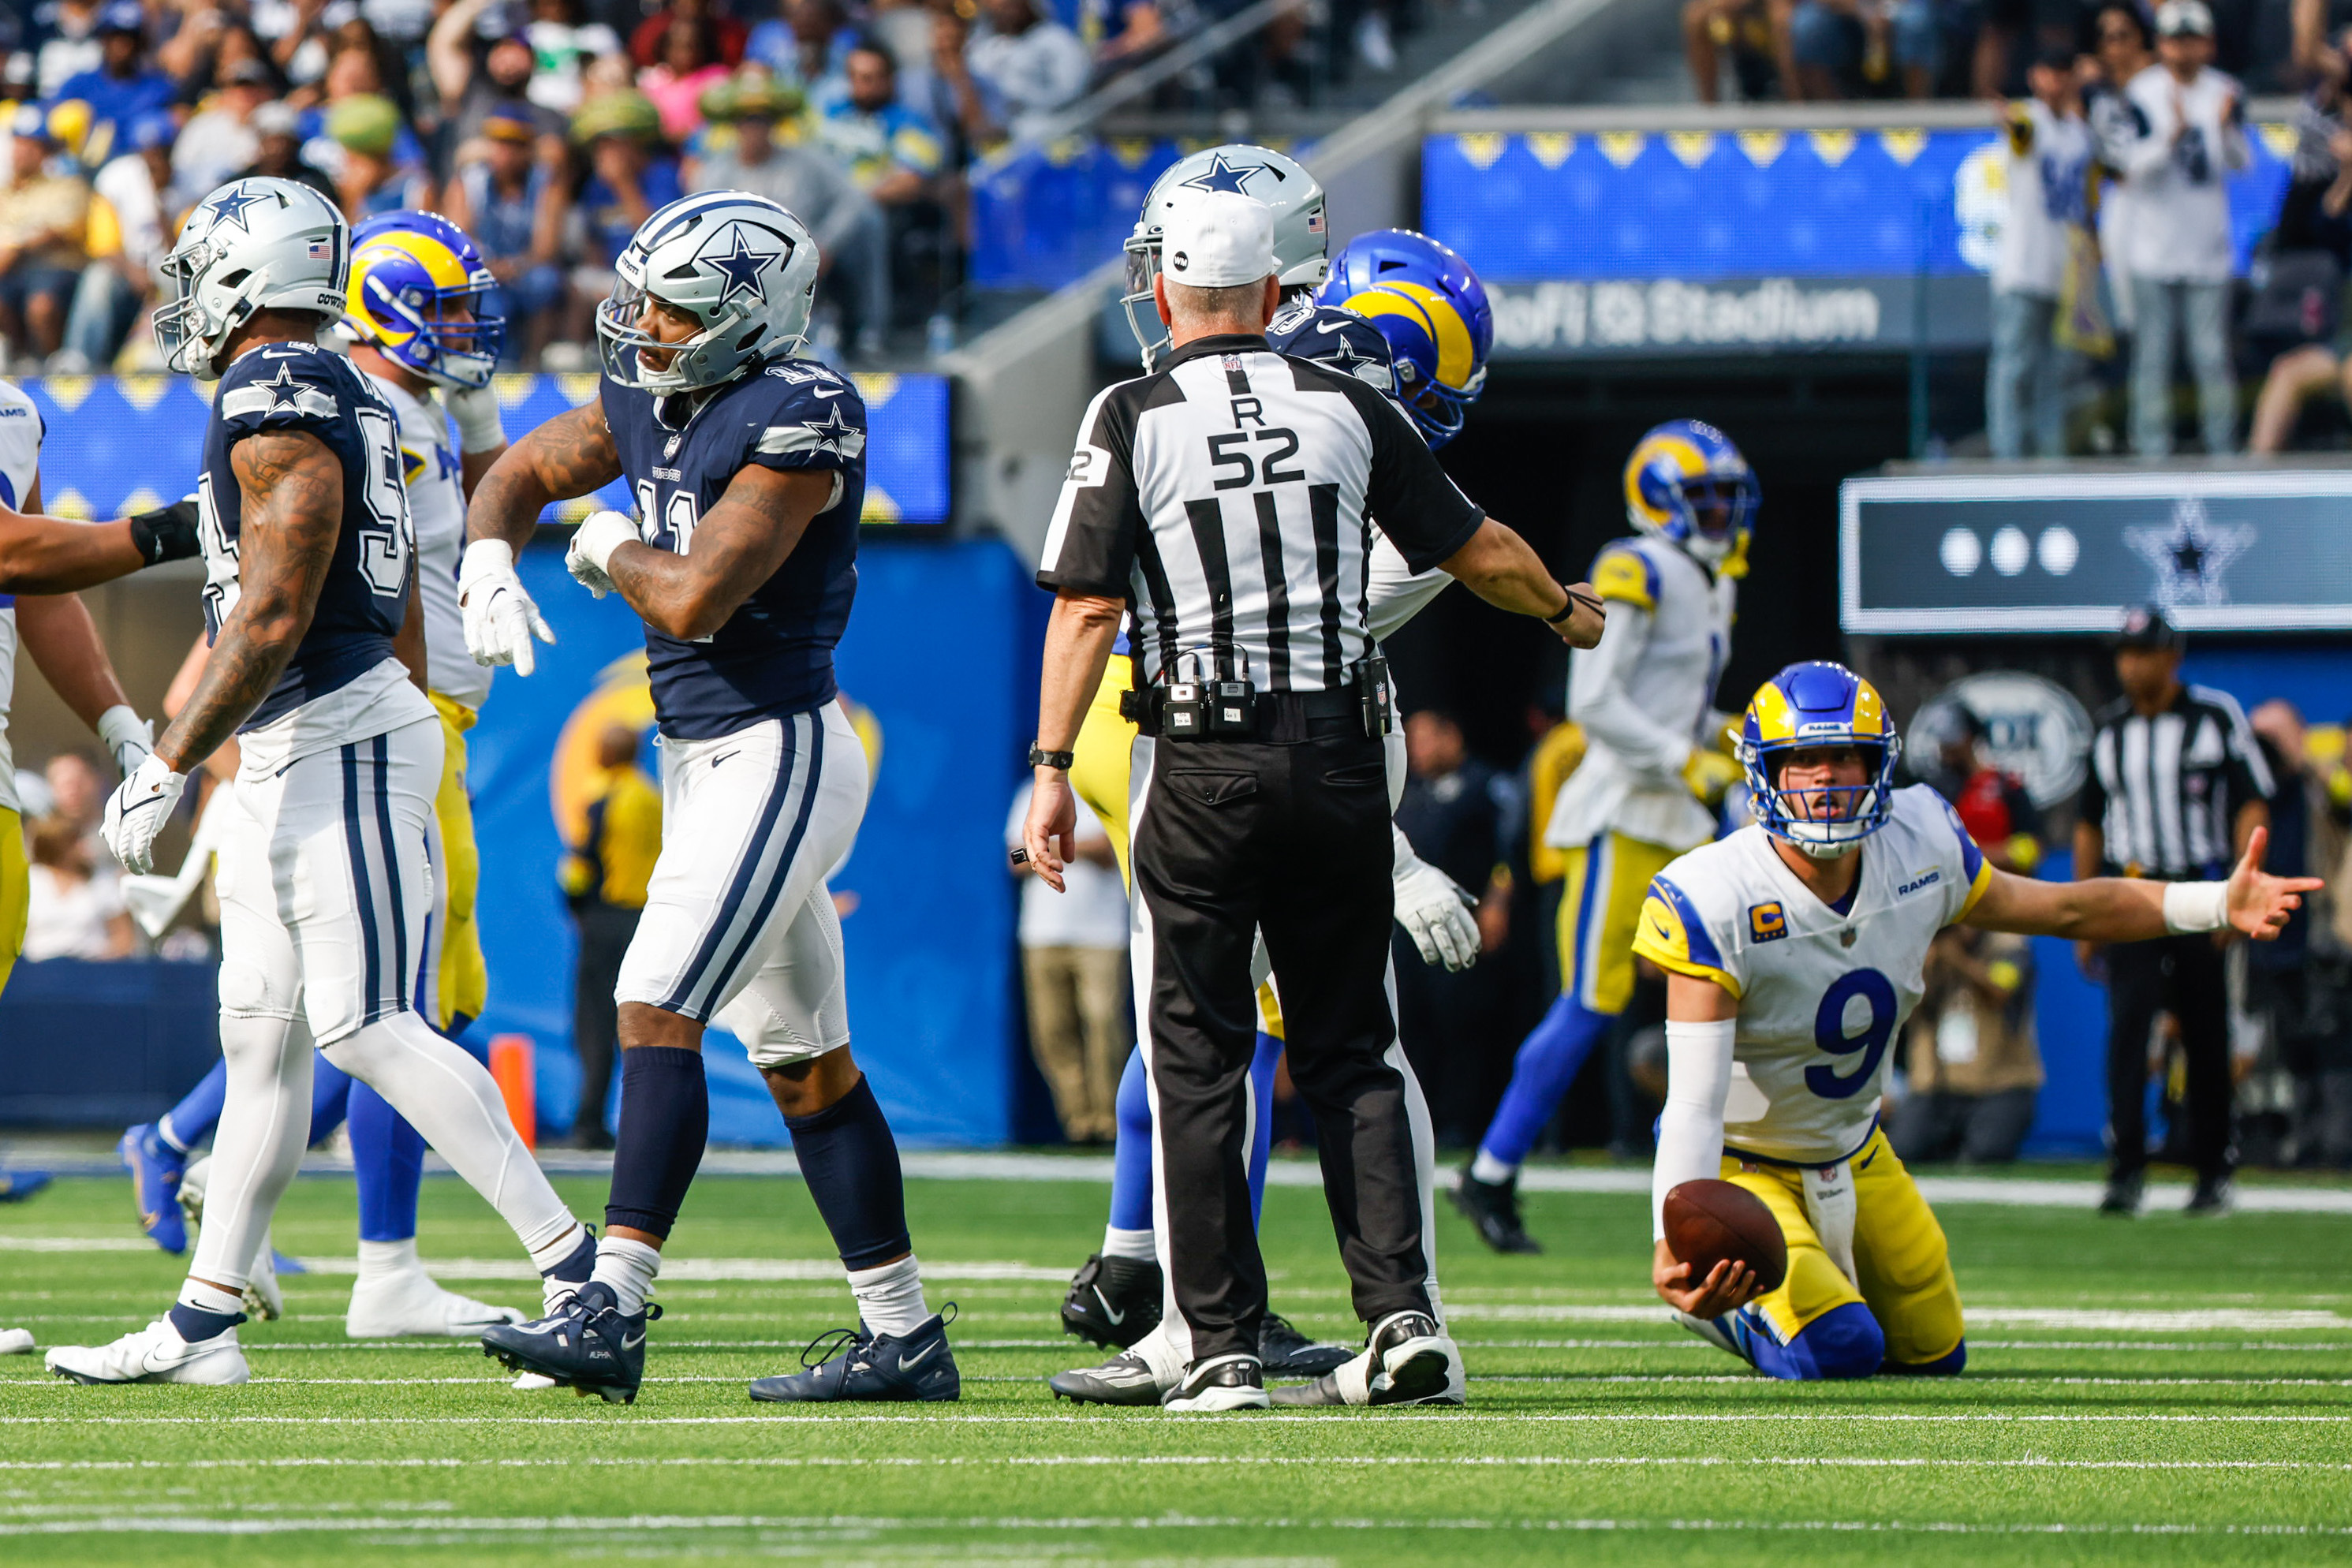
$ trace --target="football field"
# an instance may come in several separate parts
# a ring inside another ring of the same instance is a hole
[[[1105,1189],[1093,1182],[911,1179],[910,1215],[934,1305],[954,1300],[961,1404],[796,1412],[747,1402],[746,1381],[793,1365],[812,1336],[851,1321],[845,1288],[798,1181],[742,1175],[702,1180],[672,1241],[644,1394],[632,1408],[553,1393],[514,1394],[472,1343],[351,1344],[341,1335],[348,1272],[289,1278],[288,1318],[243,1330],[256,1377],[242,1389],[76,1387],[43,1374],[37,1355],[0,1359],[0,1563],[539,1563],[562,1560],[1248,1563],[1678,1563],[1769,1554],[1794,1564],[2352,1562],[2352,1214],[2245,1212],[2216,1223],[2159,1213],[2129,1225],[2064,1208],[1958,1202],[1941,1206],[1969,1314],[1970,1363],[1959,1380],[1800,1387],[1766,1383],[1666,1323],[1646,1284],[1646,1200],[1631,1193],[1535,1193],[1528,1215],[1545,1257],[1493,1258],[1448,1210],[1439,1245],[1449,1307],[1472,1373],[1469,1409],[1260,1413],[1191,1417],[1053,1404],[1042,1378],[1091,1358],[1054,1320],[1066,1275],[1099,1240]],[[168,1302],[183,1267],[137,1237],[126,1182],[78,1178],[0,1215],[0,1319],[52,1344],[101,1341],[140,1324]],[[1276,1305],[1313,1332],[1355,1338],[1320,1194],[1277,1184],[1265,1209]],[[445,1280],[490,1300],[536,1307],[537,1290],[496,1216],[453,1179],[426,1182],[422,1247]],[[353,1199],[348,1178],[305,1177],[278,1214],[279,1248],[331,1265],[352,1253]],[[559,1182],[582,1214],[599,1212],[601,1180]]]

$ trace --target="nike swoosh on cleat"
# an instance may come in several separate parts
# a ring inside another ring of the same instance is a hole
[[[621,1348],[625,1352],[633,1352],[644,1344],[646,1337],[643,1331],[633,1338],[624,1338]]]
[[[1113,1311],[1107,1299],[1098,1287],[1095,1287],[1094,1290],[1104,1315],[1113,1325],[1122,1325],[1128,1314],[1126,1311]]]
[[[911,1355],[902,1354],[898,1369],[902,1373],[925,1362],[940,1348],[945,1342],[941,1340],[934,1342],[918,1353]]]

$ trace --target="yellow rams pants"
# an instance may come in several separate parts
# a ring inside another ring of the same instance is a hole
[[[1587,845],[1564,851],[1565,870],[1558,925],[1561,992],[1592,1013],[1607,1016],[1622,1014],[1630,1000],[1634,975],[1632,945],[1650,880],[1683,852],[1607,831]]]
[[[479,858],[467,784],[467,748],[464,734],[477,722],[476,711],[436,692],[430,698],[442,721],[444,766],[435,802],[439,840],[435,858],[435,910],[428,997],[436,1027],[454,1032],[481,1014],[487,1001],[487,973],[477,920]]]
[[[22,949],[26,929],[29,898],[29,866],[20,813],[13,808],[0,808],[0,990],[5,990]]]

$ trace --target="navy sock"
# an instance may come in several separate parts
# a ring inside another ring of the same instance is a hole
[[[580,1238],[572,1252],[554,1266],[542,1271],[542,1278],[570,1284],[583,1284],[591,1279],[596,1259],[597,1248],[596,1237],[592,1227],[583,1224]]]
[[[677,1047],[636,1047],[622,1050],[622,1092],[612,1179],[606,1211],[606,1227],[624,1226],[667,1238],[707,1145],[709,1115],[708,1089],[700,1050]]]
[[[785,1118],[799,1167],[846,1268],[870,1268],[912,1250],[905,1215],[902,1175],[895,1140],[868,1081],[862,1075],[857,1084],[835,1105],[807,1117]]]
[[[215,1313],[177,1302],[169,1310],[168,1319],[183,1340],[193,1344],[214,1337],[246,1320],[243,1313]]]

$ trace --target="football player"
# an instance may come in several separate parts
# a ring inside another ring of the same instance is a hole
[[[1921,994],[1929,942],[1947,925],[2108,942],[2223,930],[2271,941],[2317,879],[2264,875],[2261,829],[2227,882],[2174,883],[2117,878],[2051,884],[1996,868],[1931,787],[1895,785],[1900,740],[1875,689],[1841,665],[1792,664],[1759,690],[1747,710],[1739,750],[1758,820],[1675,859],[1650,882],[1633,950],[1668,971],[1668,1090],[1654,1170],[1654,1286],[1685,1325],[1771,1377],[1808,1380],[1899,1373],[1955,1374],[1966,1362],[1961,1308],[1942,1230],[1877,1123],[1890,1048]],[[1777,1218],[1789,1251],[1785,1282],[1762,1295],[1744,1261],[1721,1261],[1702,1279],[1673,1257],[1663,1237],[1663,1201],[1681,1182],[1720,1175],[1758,1195]]]
[[[1417,389],[1405,409],[1435,446],[1460,429],[1460,411],[1481,390],[1493,322],[1482,285],[1459,256],[1424,237],[1396,229],[1359,237],[1329,262],[1323,189],[1299,163],[1263,147],[1234,143],[1182,159],[1155,182],[1128,242],[1129,290],[1122,301],[1149,371],[1169,342],[1152,300],[1161,231],[1172,206],[1196,191],[1237,190],[1273,210],[1277,266],[1287,301],[1268,327],[1270,346],[1341,369],[1395,396],[1407,383]],[[1152,1404],[1182,1373],[1155,1331],[1165,1307],[1152,1220],[1151,1117],[1140,1052],[1130,1056],[1119,1086],[1111,1212],[1103,1247],[1075,1275],[1060,1314],[1066,1331],[1123,1352],[1100,1366],[1061,1373],[1048,1382],[1057,1394],[1084,1402]],[[1125,873],[1129,760],[1136,731],[1118,708],[1133,675],[1121,637],[1076,744],[1072,786],[1104,822]],[[1475,962],[1480,947],[1468,896],[1394,832],[1396,915],[1425,961],[1458,970]],[[1311,1341],[1271,1310],[1262,1321],[1260,1356],[1268,1373],[1314,1377],[1331,1402],[1365,1403],[1367,1355]],[[1440,569],[1414,575],[1384,536],[1376,538],[1370,564],[1370,620],[1376,639],[1395,630],[1452,582]],[[1282,1050],[1279,1003],[1262,975],[1258,1000],[1263,1026],[1250,1079],[1255,1105],[1271,1108],[1274,1072]],[[1400,1052],[1424,1193],[1435,1146],[1423,1096]],[[1272,1118],[1255,1115],[1249,1167],[1254,1215],[1261,1208]],[[1402,737],[1391,737],[1391,784],[1402,784]],[[1454,1384],[1441,1401],[1461,1402],[1458,1356]],[[1297,1403],[1302,1391],[1283,1390],[1277,1403]]]
[[[1630,944],[1649,879],[1677,855],[1714,837],[1722,795],[1739,774],[1722,742],[1727,717],[1711,706],[1729,649],[1736,582],[1743,574],[1759,496],[1756,479],[1739,450],[1714,426],[1685,418],[1655,426],[1638,442],[1623,471],[1628,516],[1638,533],[1603,547],[1590,574],[1611,611],[1600,646],[1570,655],[1569,714],[1583,728],[1588,751],[1553,804],[1545,841],[1564,852],[1565,872],[1559,920],[1560,995],[1518,1049],[1510,1083],[1453,1199],[1492,1248],[1508,1254],[1541,1250],[1522,1226],[1517,1192],[1517,1173],[1591,1050],[1629,1003],[1634,976]]]
[[[346,308],[351,233],[338,208],[307,185],[248,177],[216,189],[193,213],[163,268],[167,295],[154,325],[171,369],[217,381],[197,493],[212,653],[190,699],[108,805],[102,830],[128,870],[150,871],[155,838],[194,768],[234,734],[240,758],[217,850],[223,948],[220,1029],[228,1078],[202,1232],[180,1300],[157,1322],[102,1347],[52,1350],[50,1369],[80,1383],[242,1383],[248,1371],[236,1337],[240,1301],[273,1212],[305,1146],[315,1044],[332,1064],[376,1088],[513,1226],[553,1296],[587,1279],[593,1241],[552,1190],[513,1128],[488,1070],[412,1012],[411,985],[429,901],[432,806],[443,769],[439,721],[427,697],[413,531],[393,406],[347,360],[316,342]]]
[[[618,286],[596,314],[604,373],[601,402],[559,416],[510,447],[476,491],[460,588],[475,658],[526,671],[544,626],[512,563],[549,501],[588,494],[626,474],[640,520],[596,512],[572,536],[567,564],[593,593],[616,592],[643,618],[663,756],[665,838],[616,989],[624,1088],[606,1227],[592,1282],[541,1321],[487,1331],[484,1345],[508,1364],[625,1403],[642,1379],[648,1290],[706,1142],[709,1109],[700,1047],[714,1021],[741,1039],[784,1116],[804,1180],[840,1253],[861,1319],[820,1365],[751,1385],[761,1401],[954,1400],[961,1385],[941,1316],[929,1310],[908,1230],[898,1150],[880,1105],[850,1053],[839,922],[824,878],[848,850],[865,808],[868,766],[858,737],[836,700],[833,651],[849,619],[866,470],[865,406],[854,384],[798,352],[807,331],[820,256],[805,226],[782,205],[741,192],[714,191],[672,202],[642,223],[617,262]]]

